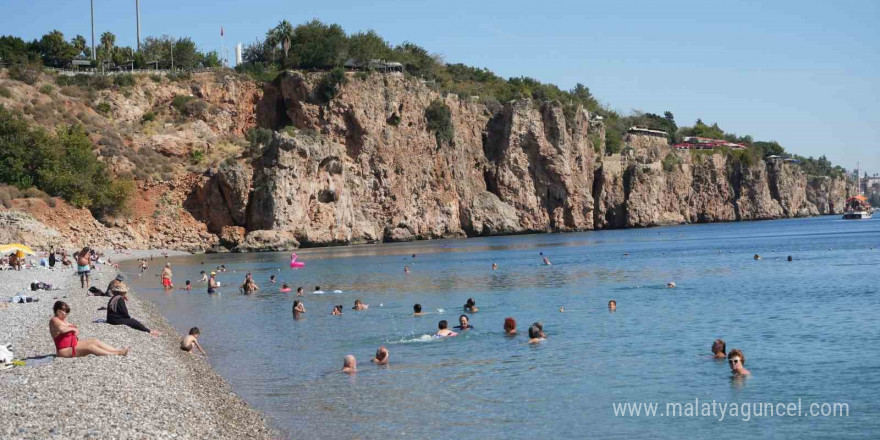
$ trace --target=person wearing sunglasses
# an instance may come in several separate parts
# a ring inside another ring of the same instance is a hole
[[[744,366],[745,360],[743,352],[739,349],[732,349],[727,356],[729,365],[731,370],[735,376],[743,376],[750,375],[750,373]]]
[[[89,339],[80,341],[78,338],[79,329],[74,324],[67,322],[67,318],[70,311],[68,304],[63,301],[56,301],[53,307],[54,316],[50,320],[50,334],[54,341],[57,352],[57,357],[63,358],[82,357],[92,354],[97,356],[114,355],[126,356],[129,352],[129,348],[117,349],[97,339]]]

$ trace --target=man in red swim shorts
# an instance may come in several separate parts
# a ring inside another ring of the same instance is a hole
[[[170,263],[166,263],[161,275],[163,288],[167,290],[173,288],[173,284],[171,281],[172,276],[171,265]]]

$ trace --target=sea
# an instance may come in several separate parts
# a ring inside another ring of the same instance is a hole
[[[877,290],[880,258],[880,220],[844,221],[838,215],[812,218],[567,233],[526,235],[303,249],[296,251],[303,268],[290,268],[290,253],[211,254],[164,258],[157,252],[143,276],[134,261],[124,266],[139,297],[153,302],[181,335],[198,326],[209,363],[249,405],[260,411],[287,438],[435,439],[638,438],[880,438],[880,295]],[[733,377],[726,361],[712,359],[710,348],[716,338],[743,352],[750,377]],[[433,338],[440,320],[457,325],[467,299],[474,298],[479,311],[467,314],[473,328],[452,338]],[[219,294],[209,295],[199,273],[216,271],[221,264]],[[164,262],[172,263],[175,290],[163,291],[158,275]],[[527,327],[540,321],[547,340],[529,345]],[[238,288],[250,272],[261,290],[246,296]],[[376,366],[370,362],[380,345],[389,349],[389,364]],[[506,337],[502,326],[506,317],[515,318],[519,334]],[[356,374],[341,373],[345,355],[357,358]],[[292,302],[301,299],[307,312],[294,320]],[[357,299],[370,306],[365,311],[351,309]],[[413,317],[413,304],[421,304],[425,316]],[[330,315],[335,304],[344,306],[342,316]],[[609,312],[608,301],[616,300],[617,311]],[[283,282],[293,288],[290,293],[280,292]],[[179,290],[190,280],[192,291]],[[294,296],[301,285],[306,295]]]

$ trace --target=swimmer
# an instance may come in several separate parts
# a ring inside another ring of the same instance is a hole
[[[324,294],[325,292],[321,290],[320,286],[315,286],[315,290],[311,293],[316,294]]]
[[[516,326],[516,321],[511,317],[507,317],[504,321],[503,327],[506,335],[509,336],[513,336],[517,333]]]
[[[208,281],[208,277],[205,271],[201,271],[200,273],[201,277],[200,282],[206,282]]]
[[[469,298],[464,306],[464,311],[472,313],[476,312],[480,309],[477,308],[475,304],[475,300],[473,298]]]
[[[389,352],[385,346],[381,346],[377,351],[375,357],[370,361],[378,365],[384,365],[388,364],[389,358]]]
[[[276,275],[274,274],[270,276],[270,282],[272,283],[276,283]]]
[[[713,358],[718,359],[723,359],[727,357],[726,350],[726,342],[720,339],[716,339],[712,345],[711,350],[713,354]]]
[[[546,339],[547,337],[543,330],[543,326],[541,322],[536,322],[532,324],[532,326],[538,329],[540,339],[541,338]]]
[[[361,299],[356,299],[354,303],[354,307],[352,307],[353,310],[360,311],[367,310],[369,306],[369,305],[362,303]]]
[[[492,266],[492,270],[497,270],[498,268],[498,267],[497,263],[494,263],[493,261]]]
[[[552,264],[548,258],[549,257],[543,256],[542,263],[547,266],[552,265]]]
[[[434,336],[437,337],[449,337],[456,336],[458,334],[448,329],[448,324],[446,320],[441,320],[438,324],[438,330]]]
[[[204,356],[206,353],[202,348],[196,339],[200,336],[200,331],[198,327],[194,327],[189,330],[189,334],[182,340],[180,348],[184,351],[192,352],[193,348],[197,348]]]
[[[349,374],[356,373],[357,370],[355,357],[352,355],[346,355],[344,358],[344,365],[341,371]]]
[[[331,315],[337,316],[341,316],[343,314],[342,311],[342,306],[340,305],[335,305],[331,313]]]
[[[530,340],[529,338],[528,344],[535,344],[543,342],[546,339],[541,335],[543,334],[542,330],[537,327],[534,323],[533,325],[529,327],[528,331]]]
[[[676,286],[675,282],[669,281],[666,285],[667,288],[675,288]]]
[[[295,296],[304,296],[304,290],[302,286],[301,286],[297,288],[297,295]]]
[[[561,313],[564,312],[564,307],[560,307],[559,310]]]
[[[404,272],[406,273],[410,273],[410,269],[408,265],[407,264],[404,268]]]
[[[610,312],[615,312],[616,310],[616,301],[614,300],[610,300],[608,304],[609,313]]]
[[[185,282],[185,286],[183,290],[190,291],[192,290],[192,286],[190,280],[186,280]]]
[[[300,315],[306,312],[304,306],[304,304],[299,300],[295,300],[293,304],[292,311],[294,318],[296,319],[300,318]]]
[[[740,349],[732,349],[728,355],[728,362],[732,372],[736,376],[746,376],[751,374],[744,366],[745,360],[744,355]]]
[[[469,319],[467,315],[460,315],[459,319],[460,325],[453,328],[459,329],[463,331],[470,330],[474,328],[473,326],[469,325]]]
[[[753,258],[755,260],[761,260],[761,256],[760,255],[756,253]]]
[[[283,283],[281,288],[280,291],[284,293],[286,293],[290,291],[291,290],[288,284],[287,283]],[[302,295],[297,295],[300,296]]]
[[[789,262],[792,262],[793,260],[792,256],[790,254],[787,258],[788,263]]]
[[[422,311],[422,306],[419,304],[415,304],[413,307],[414,312],[413,315],[415,317],[424,316],[424,314]]]

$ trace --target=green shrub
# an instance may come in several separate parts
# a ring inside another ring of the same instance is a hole
[[[142,122],[146,123],[147,122],[154,121],[156,117],[155,113],[151,111],[146,111],[142,117]]]
[[[115,76],[113,80],[114,84],[119,87],[131,87],[136,84],[136,80],[132,74],[121,74]]]
[[[9,98],[13,97],[11,92],[8,88],[4,86],[0,86],[0,97]]]
[[[186,106],[188,103],[196,98],[192,96],[186,95],[176,95],[172,100],[172,105],[179,113],[184,114],[186,113]]]
[[[340,68],[334,68],[323,75],[319,81],[315,91],[318,102],[327,103],[337,96],[341,89],[347,82],[347,78],[344,69]]]
[[[39,92],[47,95],[51,95],[54,90],[54,86],[47,84],[45,84],[39,88]]]
[[[149,76],[151,80],[155,83],[161,83],[163,78],[162,77],[161,75],[153,74]]]
[[[358,79],[362,81],[366,81],[369,77],[370,76],[370,72],[364,71],[359,71],[353,76]]]
[[[662,166],[665,172],[671,172],[674,170],[682,163],[681,160],[677,154],[673,152],[667,154],[662,161]]]
[[[249,143],[245,155],[251,158],[257,158],[261,156],[263,149],[272,139],[273,131],[265,128],[252,128],[247,132],[246,137]]]
[[[280,72],[278,69],[273,66],[266,67],[261,63],[247,63],[236,66],[235,71],[250,78],[256,82],[263,82],[267,83],[275,80]]]
[[[29,85],[34,85],[40,78],[42,71],[42,63],[38,62],[31,62],[27,64],[16,64],[11,66],[8,70],[9,76],[11,79],[23,82]]]
[[[102,103],[97,104],[95,108],[97,111],[103,114],[107,115],[111,112],[111,107],[109,103],[105,102],[100,102]]]
[[[190,153],[190,161],[192,165],[196,165],[202,162],[205,156],[204,152],[200,150],[192,150]]]
[[[454,138],[454,128],[450,109],[441,99],[435,99],[425,111],[425,116],[428,122],[427,129],[434,132],[438,143],[448,143]]]
[[[184,71],[180,71],[176,72],[172,72],[165,76],[170,81],[178,82],[190,80],[191,78],[191,73]]]

